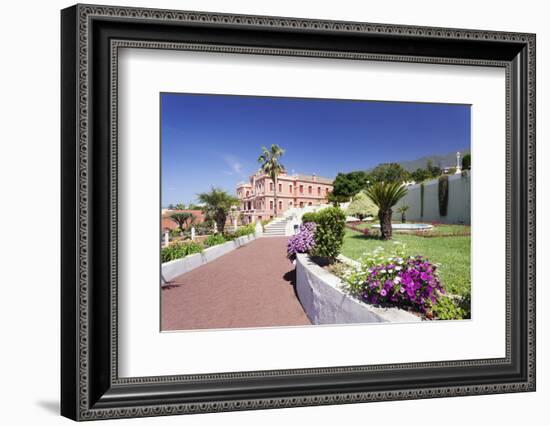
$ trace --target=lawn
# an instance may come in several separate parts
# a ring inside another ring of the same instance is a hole
[[[424,231],[417,231],[428,237],[439,235],[459,235],[463,236],[470,233],[470,226],[460,225],[438,224],[431,229]],[[359,229],[373,229],[374,233],[379,231],[375,228],[371,228],[373,224],[378,224],[378,220],[374,222],[369,222],[355,223],[354,226]],[[410,231],[405,231],[393,229],[393,233],[395,234],[399,233],[400,235],[405,233],[410,234]],[[396,223],[402,223],[400,222],[393,222]]]
[[[465,296],[470,294],[471,283],[470,264],[470,236],[451,236],[427,238],[410,234],[394,232],[392,241],[383,241],[375,236],[367,236],[347,228],[341,253],[349,258],[358,259],[363,253],[371,251],[378,247],[382,247],[390,249],[394,241],[405,243],[407,255],[421,255],[433,262],[439,264],[439,276],[446,291],[450,294]],[[469,227],[457,225],[442,225],[441,228],[452,227],[453,231],[460,234],[469,231]],[[438,225],[434,231],[429,231],[435,234],[439,232],[447,234],[444,230],[440,230]]]

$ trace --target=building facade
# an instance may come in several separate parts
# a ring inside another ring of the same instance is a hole
[[[328,195],[333,189],[332,180],[314,175],[290,175],[283,173],[278,176],[277,183],[277,215],[281,216],[287,210],[295,207],[316,206],[326,203]],[[275,217],[275,190],[274,183],[267,175],[260,171],[250,177],[248,182],[238,184],[236,188],[237,197],[240,201],[239,209],[245,223],[250,223],[260,220],[268,220]]]

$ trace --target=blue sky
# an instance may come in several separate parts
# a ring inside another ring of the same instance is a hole
[[[286,98],[179,94],[162,93],[161,98],[162,205],[196,202],[196,193],[207,191],[214,185],[233,193],[237,183],[245,180],[258,169],[257,159],[262,145],[267,146],[275,143],[286,149],[281,161],[288,173],[312,174],[332,178],[339,172],[367,169],[386,162],[410,160],[433,154],[442,154],[470,147],[470,106],[460,105]]]

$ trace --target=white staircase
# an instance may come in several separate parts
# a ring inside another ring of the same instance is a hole
[[[272,221],[265,226],[263,236],[285,236],[286,234],[287,218],[277,218]]]

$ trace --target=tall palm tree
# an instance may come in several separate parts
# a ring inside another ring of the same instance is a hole
[[[270,177],[274,184],[274,214],[276,218],[278,213],[277,192],[277,185],[278,175],[284,171],[284,166],[279,162],[279,158],[285,153],[284,149],[273,143],[269,149],[262,145],[262,152],[258,158],[258,162],[261,166],[261,170],[268,176]]]
[[[203,210],[207,217],[211,217],[215,221],[218,232],[223,233],[228,213],[230,210],[232,205],[236,205],[240,202],[238,199],[232,196],[225,191],[219,188],[212,187],[210,192],[201,193],[197,195],[199,201],[204,204]]]
[[[381,238],[384,240],[390,240],[392,237],[392,228],[391,221],[393,210],[392,212],[392,207],[398,203],[400,199],[404,197],[407,193],[407,189],[403,186],[401,182],[378,182],[371,185],[365,192],[367,195],[379,209],[378,214],[381,232]]]

